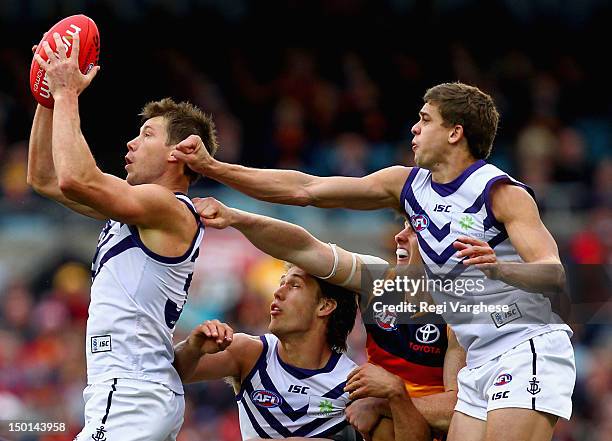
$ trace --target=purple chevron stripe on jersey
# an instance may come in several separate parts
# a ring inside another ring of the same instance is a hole
[[[309,435],[314,430],[328,422],[333,418],[329,417],[327,418],[319,418],[315,419],[308,423],[302,426],[298,429],[293,432],[293,437],[305,437]],[[339,423],[340,426],[348,424],[345,419],[345,421]],[[320,437],[320,435],[318,434],[312,436]]]
[[[328,438],[335,439],[332,437],[349,424],[346,420],[344,420],[328,429],[323,432],[316,434],[316,437],[321,438]],[[341,439],[343,438],[339,438],[337,439]]]
[[[481,210],[483,205],[485,201],[485,190],[483,190],[483,191],[476,199],[472,206],[471,206],[464,210],[464,213],[473,214],[477,213]]]
[[[307,404],[301,408],[295,410],[288,404],[286,400],[282,400],[281,404],[279,406],[280,409],[290,420],[295,421],[302,417],[306,415],[308,410],[308,404]],[[267,363],[259,370],[260,378],[265,389],[269,391],[273,392],[281,396],[282,395],[277,389],[266,371]]]
[[[419,233],[417,233],[417,238],[421,249],[432,261],[440,266],[444,265],[448,260],[451,257],[458,251],[454,248],[452,243],[440,254],[433,250],[424,238],[423,239]]]
[[[277,360],[282,368],[287,372],[296,378],[302,380],[320,374],[328,373],[334,370],[337,364],[340,359],[342,354],[334,351],[330,357],[327,363],[323,368],[319,369],[305,369],[296,367],[288,364],[283,361],[280,357],[277,350],[276,353]]]
[[[245,404],[243,407],[248,417],[251,424],[259,436],[265,439],[269,439],[273,437],[267,434],[265,430],[261,427],[257,421],[257,419],[249,407]],[[247,393],[248,397],[253,393],[253,389],[250,384],[243,390]],[[269,427],[274,427],[271,423]],[[266,420],[267,422],[265,415],[262,415]],[[284,429],[289,433],[289,430]],[[272,418],[275,422],[274,417]]]
[[[112,258],[118,255],[127,250],[138,246],[133,239],[132,236],[127,236],[108,250],[101,259],[96,272],[94,278],[98,275],[106,262]]]
[[[525,189],[535,200],[535,193],[530,187],[520,182],[512,180],[509,176],[505,175],[497,176],[488,181],[485,187],[484,194],[484,198],[487,215],[483,222],[484,230],[486,231],[494,226],[499,230],[504,229],[503,224],[498,221],[493,214],[490,192],[493,185],[499,182],[505,182],[511,185],[515,185]]]
[[[444,274],[435,274],[429,269],[427,265],[424,265],[425,271],[427,274],[428,278],[435,279],[451,279],[451,280],[455,279],[465,272],[469,267],[462,263],[465,258],[458,263],[448,272]]]
[[[102,242],[97,246],[95,253],[92,260],[92,266],[91,273],[92,281],[95,276],[94,268],[97,258],[102,247],[111,240],[114,236],[114,234],[109,234],[111,235],[106,236]]]
[[[413,182],[420,169],[417,167],[413,167],[410,172],[408,177],[405,182],[400,195],[400,201],[405,200],[407,191],[410,189]]]
[[[333,417],[315,419],[292,432],[281,424],[275,417],[269,409],[257,407],[257,410],[271,427],[284,437],[299,436],[304,437],[310,434],[314,430],[330,421]],[[294,422],[307,414],[308,404],[301,409],[293,411],[284,399],[279,407],[284,414]],[[265,388],[280,395],[272,383],[264,368],[259,370],[262,384]],[[254,390],[250,382],[245,386],[245,391],[249,397]],[[256,419],[249,416],[252,422]],[[246,405],[243,408],[248,409]]]
[[[423,214],[427,215],[429,220],[429,224],[427,229],[434,238],[439,242],[446,238],[450,232],[451,223],[449,222],[440,229],[431,219],[416,200],[411,187],[410,186],[405,196],[406,198],[405,200],[410,206],[415,215]],[[408,215],[408,211],[405,207],[405,210]]]
[[[261,353],[257,360],[255,365],[247,375],[241,384],[241,388],[236,397],[237,402],[241,400],[243,396],[245,391],[244,389],[245,385],[250,383],[256,372],[262,368],[262,366],[264,370],[267,367],[266,358],[269,345],[265,336],[263,335],[258,337],[263,344],[263,348]]]
[[[323,395],[324,398],[336,399],[343,395],[345,392],[344,393],[344,388],[346,385],[346,381],[344,381]]]
[[[286,438],[292,436],[291,431],[284,427],[274,416],[269,409],[260,407],[256,407],[257,412],[265,419],[268,424],[282,436]],[[245,385],[245,389],[246,395],[243,399],[248,400],[251,395],[254,391],[253,387],[250,382]],[[248,409],[248,405],[242,406],[246,409]]]
[[[502,227],[502,231],[495,236],[487,242],[491,248],[494,248],[501,243],[505,241],[508,237],[507,231]]]
[[[456,192],[470,175],[480,168],[487,164],[483,159],[477,161],[472,164],[467,168],[455,179],[449,183],[442,184],[431,181],[431,186],[433,190],[441,196],[444,197],[448,196]],[[430,177],[431,180],[431,174]]]

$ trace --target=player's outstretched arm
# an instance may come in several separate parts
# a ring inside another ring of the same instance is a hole
[[[455,405],[456,405],[458,388],[457,381],[458,371],[466,365],[466,354],[463,348],[459,344],[453,331],[451,330],[448,337],[448,347],[445,355],[443,372],[443,376],[445,392],[425,396],[412,399],[415,407],[427,421],[430,427],[441,431],[448,432]]]
[[[498,261],[494,251],[488,243],[469,237],[459,237],[455,243],[459,257],[466,257],[464,264],[473,265],[482,270],[488,277],[501,280],[508,284],[529,292],[544,293],[563,293],[565,282],[565,272],[560,260],[555,240],[541,221],[535,201],[523,188],[513,185],[498,184],[493,189],[491,195],[492,210],[497,220],[503,224],[511,242],[523,261],[529,264]]]
[[[319,177],[292,170],[255,169],[219,161],[211,157],[198,136],[192,135],[177,145],[173,155],[176,159],[184,162],[195,171],[203,175],[216,180],[254,198],[276,203],[305,206],[310,205],[326,208],[340,207],[363,210],[370,210],[382,208],[399,208],[400,192],[410,172],[410,168],[398,166],[384,169],[362,178],[342,177]]]
[[[223,229],[229,226],[236,228],[255,246],[262,251],[278,259],[290,262],[301,268],[311,275],[319,277],[326,277],[330,275],[334,267],[335,257],[330,245],[322,242],[313,236],[306,230],[300,226],[265,216],[259,215],[228,207],[213,198],[194,198],[196,208],[206,226]],[[339,247],[336,247],[338,258],[337,268],[335,274],[327,280],[334,284],[342,284],[348,288],[357,291],[360,287],[360,276],[361,262],[356,258],[354,275],[348,280],[352,271],[353,259],[352,254]]]

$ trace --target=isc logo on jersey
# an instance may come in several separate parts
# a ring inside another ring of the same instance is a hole
[[[260,407],[267,408],[271,408],[278,407],[282,402],[282,398],[277,394],[273,392],[266,390],[256,390],[251,393],[251,399],[254,404]]]

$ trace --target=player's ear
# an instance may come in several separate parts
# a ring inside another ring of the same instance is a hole
[[[454,125],[448,135],[448,142],[451,144],[457,144],[464,136],[463,126],[461,125]]]
[[[318,315],[318,316],[323,317],[331,315],[332,312],[336,309],[337,305],[337,304],[336,300],[328,298],[321,298],[319,302]]]
[[[167,162],[173,163],[177,163],[179,162],[177,158],[172,155],[172,152],[176,150],[176,144],[175,144],[168,146],[167,158]]]

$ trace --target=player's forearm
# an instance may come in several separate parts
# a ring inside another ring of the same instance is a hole
[[[305,188],[315,177],[294,170],[275,170],[251,168],[219,161],[213,159],[207,170],[197,170],[206,176],[216,180],[254,198],[264,201],[283,204],[304,206],[313,204],[311,199]]]
[[[188,383],[194,376],[200,357],[200,351],[187,344],[187,339],[175,345],[174,350],[174,360],[173,364],[179,375],[183,383]]]
[[[268,217],[233,209],[231,225],[238,230],[256,247],[262,251],[280,260],[284,260],[293,263],[313,275],[323,275],[328,273],[331,268],[333,262],[327,262],[327,256],[320,255],[321,243],[302,227],[276,219]]]
[[[456,402],[456,391],[449,391],[422,397],[411,398],[411,402],[407,408],[411,408],[420,414],[430,427],[437,430],[448,431],[449,426]],[[393,410],[390,405],[390,400],[385,400],[384,402],[378,403],[377,410],[380,415],[389,418],[394,418]],[[417,421],[421,421],[419,417]]]
[[[393,421],[394,431],[396,441],[411,440],[425,441],[431,439],[430,431],[428,423],[424,417],[420,413],[404,388],[395,394],[389,397],[388,401]]]
[[[510,285],[528,292],[549,294],[550,293],[559,294],[563,292],[565,288],[565,271],[561,263],[552,261],[548,262],[534,262],[530,263],[500,262],[498,266],[498,273],[497,278]]]
[[[53,110],[38,105],[34,117],[29,142],[27,177],[27,182],[39,193],[46,195],[54,188],[59,190],[56,177],[51,147],[53,118]]]
[[[457,395],[455,391],[446,391],[448,392],[439,393],[412,399],[414,406],[427,422],[430,427],[442,431],[448,431],[451,419],[457,399]]]
[[[60,188],[66,196],[73,200],[81,202],[81,193],[99,172],[97,168],[95,161],[83,136],[80,127],[80,121],[78,107],[78,98],[76,93],[66,93],[55,97],[55,108],[53,118],[53,129],[52,142],[53,160]]]

